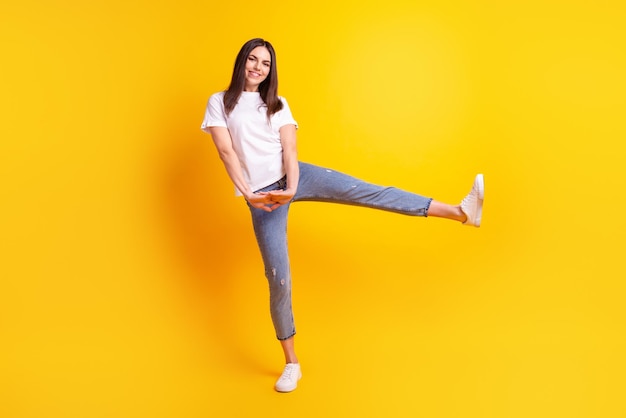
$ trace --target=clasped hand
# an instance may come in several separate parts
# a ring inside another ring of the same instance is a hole
[[[271,212],[279,207],[289,203],[293,198],[295,194],[295,191],[287,189],[285,190],[277,190],[266,192],[257,192],[250,195],[245,199],[254,207],[263,210],[267,212]]]

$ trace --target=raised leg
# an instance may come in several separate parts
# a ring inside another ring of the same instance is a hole
[[[296,194],[293,201],[318,201],[361,206],[394,212],[411,216],[427,216],[432,199],[393,187],[375,185],[336,171],[300,162],[300,180]]]

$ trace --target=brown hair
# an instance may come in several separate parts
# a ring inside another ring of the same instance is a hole
[[[270,70],[267,77],[259,86],[260,95],[267,108],[267,115],[268,119],[275,113],[279,111],[283,108],[283,104],[278,97],[277,93],[278,87],[278,82],[276,64],[276,55],[273,47],[269,42],[259,38],[255,38],[245,43],[240,50],[237,56],[230,84],[224,95],[224,102],[226,114],[229,115],[235,107],[241,94],[245,86],[245,66],[248,58],[253,49],[260,46],[267,48],[271,57]]]

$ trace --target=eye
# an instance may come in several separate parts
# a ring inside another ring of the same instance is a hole
[[[269,68],[270,66],[270,64],[266,62],[264,64],[265,67]]]

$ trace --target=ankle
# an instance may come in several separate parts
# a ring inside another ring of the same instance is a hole
[[[460,205],[459,205],[455,207],[456,211],[456,220],[457,220],[462,223],[465,223],[467,220],[468,219],[467,214],[464,213]]]

